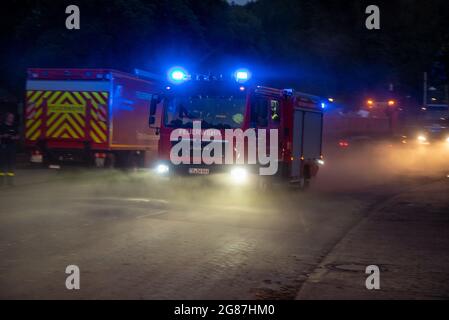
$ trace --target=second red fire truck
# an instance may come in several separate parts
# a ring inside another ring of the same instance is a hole
[[[101,167],[105,165],[123,167],[148,164],[157,153],[157,138],[146,124],[153,93],[157,91],[157,82],[141,78],[135,75],[109,69],[56,69],[34,68],[28,70],[25,105],[25,143],[32,153],[31,162],[43,163],[53,166],[74,161]]]

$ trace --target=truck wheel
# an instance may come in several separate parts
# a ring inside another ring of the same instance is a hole
[[[107,153],[105,161],[105,166],[110,169],[114,169],[116,166],[116,155],[113,153]]]
[[[310,185],[311,178],[312,178],[311,172],[311,168],[309,165],[305,165],[307,166],[304,166],[303,177],[301,180],[301,184],[300,189],[305,191],[305,190],[309,189]]]
[[[261,191],[269,191],[272,187],[272,183],[271,179],[270,179],[266,177],[259,176],[257,183],[257,189]]]
[[[143,151],[135,151],[137,152],[132,152],[132,164],[133,168],[137,169],[144,168],[145,164],[145,152]]]
[[[301,190],[305,191],[309,189],[310,187],[310,179],[304,178],[302,182],[301,189]]]

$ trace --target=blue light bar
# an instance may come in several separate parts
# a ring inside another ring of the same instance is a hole
[[[167,73],[169,81],[174,84],[179,84],[185,82],[187,79],[188,81],[188,73],[184,68],[178,67],[174,67],[170,69],[169,69],[168,73]]]
[[[249,75],[248,74],[248,73],[243,71],[239,71],[236,76],[238,80],[248,80]]]
[[[171,74],[171,78],[176,81],[179,81],[184,80],[185,76],[184,72],[177,70],[178,71],[173,71]]]
[[[234,77],[237,82],[239,83],[243,83],[248,81],[251,77],[251,73],[249,70],[245,69],[239,69],[234,73]]]

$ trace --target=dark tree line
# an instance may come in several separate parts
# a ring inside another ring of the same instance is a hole
[[[445,0],[378,0],[374,1],[356,0],[341,1],[331,0],[259,0],[244,6],[233,6],[222,0],[11,0],[2,2],[0,25],[2,37],[0,88],[20,97],[23,90],[26,67],[108,67],[128,71],[136,67],[162,72],[171,64],[182,64],[199,71],[225,70],[237,65],[249,65],[263,81],[294,87],[319,94],[328,94],[350,97],[353,93],[380,87],[393,83],[405,94],[418,95],[422,73],[428,70],[443,82],[449,73],[449,2]],[[381,7],[381,30],[371,32],[365,28],[365,7],[374,3]],[[81,11],[81,30],[70,31],[65,28],[65,8],[70,4],[77,4]]]

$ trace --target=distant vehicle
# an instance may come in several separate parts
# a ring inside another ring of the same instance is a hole
[[[414,142],[420,145],[428,145],[436,143],[449,143],[449,107],[446,105],[429,105],[421,109],[421,116],[417,124],[413,128],[412,133],[407,138],[407,142]]]
[[[398,133],[398,114],[400,110],[399,103],[393,99],[381,99],[380,101],[373,99],[367,99],[364,104],[359,110],[348,112],[344,112],[340,109],[330,110],[325,113],[325,130],[324,132],[326,140],[344,150],[371,144],[376,141],[381,141],[393,136]]]
[[[211,175],[215,173],[226,173],[236,182],[244,182],[259,164],[252,166],[247,163],[243,166],[231,165],[208,165],[202,160],[196,164],[173,165],[170,160],[170,150],[177,141],[172,141],[170,137],[173,131],[180,128],[192,131],[194,121],[201,121],[203,135],[205,131],[215,130],[222,133],[227,129],[277,129],[279,133],[278,151],[279,169],[276,175],[263,180],[271,183],[273,179],[306,185],[317,174],[320,164],[324,164],[322,152],[323,106],[320,98],[288,89],[278,89],[254,85],[250,80],[249,71],[241,71],[234,73],[234,78],[197,75],[192,76],[180,68],[168,74],[172,81],[168,83],[165,90],[152,105],[149,120],[150,127],[155,128],[160,136],[158,150],[159,161],[156,166],[156,172],[161,175]],[[209,143],[201,143],[201,151],[208,147]],[[225,146],[230,141],[222,140]],[[191,154],[191,163],[195,163]]]
[[[157,153],[158,138],[147,126],[147,116],[153,94],[156,90],[155,82],[142,79],[134,75],[107,69],[29,69],[26,87],[25,126],[25,142],[31,151],[31,162],[55,165],[68,161],[75,161],[94,165],[101,167],[105,165],[116,166],[142,166],[150,160],[153,155]]]

